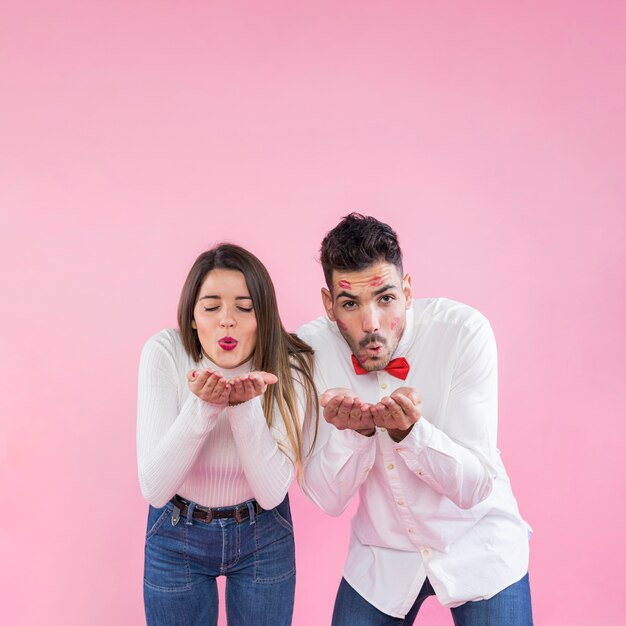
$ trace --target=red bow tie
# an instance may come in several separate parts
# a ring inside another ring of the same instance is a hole
[[[402,380],[406,380],[410,367],[408,361],[403,357],[397,358],[390,361],[386,367],[384,368],[389,374]],[[370,373],[362,367],[354,355],[351,357],[355,372],[358,375]]]

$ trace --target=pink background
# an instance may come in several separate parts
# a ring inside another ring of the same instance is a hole
[[[322,313],[317,250],[323,234],[351,209],[375,215],[398,230],[417,295],[458,298],[488,315],[498,337],[500,360],[500,446],[523,514],[536,530],[530,548],[536,624],[578,626],[623,624],[626,607],[624,555],[625,280],[626,11],[622,2],[82,2],[2,2],[0,10],[0,238],[1,345],[0,532],[3,624],[73,626],[142,624],[142,557],[146,510],[137,485],[135,453],[136,370],[140,348],[149,335],[174,323],[179,289],[195,256],[220,239],[246,245],[266,263],[276,282],[284,322],[291,329]],[[327,625],[347,545],[349,517],[327,518],[293,490],[299,572],[294,625]],[[451,624],[450,614],[431,598],[419,623]]]

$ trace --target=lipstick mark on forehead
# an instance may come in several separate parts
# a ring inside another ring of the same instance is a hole
[[[343,289],[351,289],[352,286],[350,282],[346,280],[342,280],[338,281],[338,286]]]
[[[340,330],[345,331],[347,331],[348,327],[345,323],[340,320],[337,320],[337,324]]]
[[[382,285],[383,283],[383,279],[379,276],[375,276],[368,282],[369,286],[377,287]]]

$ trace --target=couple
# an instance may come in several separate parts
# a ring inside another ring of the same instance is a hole
[[[137,441],[140,485],[150,506],[145,552],[144,601],[149,626],[217,624],[217,576],[226,575],[226,610],[230,626],[284,626],[291,624],[295,583],[294,539],[287,492],[297,471],[302,490],[324,511],[338,516],[358,491],[361,503],[352,524],[350,549],[335,603],[332,626],[411,625],[427,595],[434,595],[451,610],[456,626],[530,626],[532,621],[527,570],[529,528],[521,517],[497,448],[497,382],[495,341],[488,321],[474,309],[445,299],[412,299],[411,277],[403,272],[401,251],[394,230],[374,218],[352,213],[327,234],[322,243],[321,260],[327,287],[321,290],[327,316],[306,324],[293,336],[282,328],[271,278],[258,259],[238,246],[222,244],[198,257],[182,289],[178,312],[179,330],[163,330],[145,344],[140,363]]]

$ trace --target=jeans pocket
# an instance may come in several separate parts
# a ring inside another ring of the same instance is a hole
[[[278,523],[286,529],[293,532],[293,527],[292,523],[279,512],[278,507],[272,509],[271,512]]]
[[[156,591],[183,591],[191,588],[191,579],[188,542],[188,526],[182,522],[174,526],[163,522],[171,516],[171,511],[165,511],[150,530],[145,543],[144,580],[144,585]]]
[[[168,518],[171,511],[167,506],[162,509],[157,509],[151,506],[148,518],[148,528],[146,534],[146,540],[147,540],[157,533],[159,529],[167,518]]]
[[[282,526],[289,531],[293,532],[293,524],[291,516],[290,506],[288,494],[280,504],[270,511],[273,515],[276,521]]]
[[[295,547],[293,533],[284,531],[278,535],[278,538],[257,549],[255,553],[254,560],[255,567],[254,572],[254,579],[256,583],[274,583],[288,579],[295,575]]]

